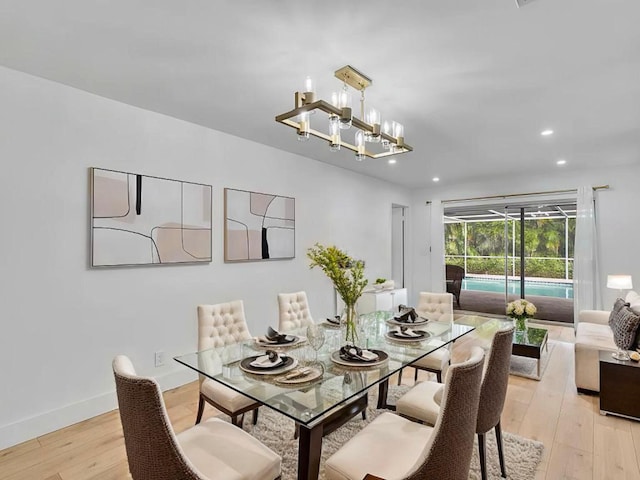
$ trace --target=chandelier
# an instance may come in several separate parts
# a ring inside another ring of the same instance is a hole
[[[336,71],[334,76],[343,82],[341,91],[333,92],[330,103],[322,99],[316,100],[312,79],[307,76],[304,92],[294,92],[295,109],[276,116],[275,121],[296,128],[299,141],[306,141],[312,136],[328,141],[330,151],[338,151],[343,147],[354,152],[357,161],[362,161],[365,157],[378,158],[405,153],[414,149],[404,142],[404,125],[394,121],[386,121],[382,122],[380,112],[374,108],[365,106],[365,90],[372,84],[372,80],[348,64]],[[348,87],[360,91],[360,118],[352,115],[352,96]],[[313,119],[314,126],[324,123],[328,133],[311,128],[311,118],[319,110],[328,116],[327,120]],[[354,144],[344,141],[342,132],[350,129],[355,127]]]

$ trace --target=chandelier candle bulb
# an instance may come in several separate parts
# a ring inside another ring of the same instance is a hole
[[[362,130],[358,130],[355,135],[355,142],[357,149],[356,156],[356,160],[363,161],[365,157],[365,141],[364,134]]]
[[[351,109],[352,101],[351,96],[346,89],[346,84],[344,88],[340,93],[338,100],[339,102],[338,107],[342,109],[340,121],[340,129],[349,129],[352,124],[352,107]]]
[[[303,112],[300,116],[300,119],[298,133],[298,141],[308,141],[309,137],[309,133],[310,125],[309,117],[307,112]]]
[[[336,116],[336,120],[332,122],[330,118],[330,128],[329,126],[330,134],[330,140],[329,145],[330,151],[335,152],[340,150],[341,142],[339,123]]]
[[[382,129],[382,132],[387,135],[391,135],[392,131],[391,130],[391,125],[388,121],[384,121]],[[390,141],[387,139],[383,137],[381,140],[382,146],[387,151],[390,147]]]
[[[380,125],[381,119],[380,112],[374,108],[369,108],[365,117],[365,121],[373,127],[373,130],[370,132],[365,132],[365,140],[372,143],[376,143],[380,141]]]
[[[304,91],[304,99],[303,103],[305,104],[309,104],[314,102],[315,100],[315,94],[314,90],[313,81],[308,75],[305,80]]]

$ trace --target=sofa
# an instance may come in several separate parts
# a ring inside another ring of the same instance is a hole
[[[584,310],[579,312],[579,321],[577,325],[574,349],[575,353],[575,383],[578,391],[595,392],[600,392],[599,363],[599,350],[615,352],[617,348],[613,336],[613,332],[609,325],[610,311],[594,310]],[[631,290],[625,297],[625,302],[629,303],[631,308],[635,313],[640,315],[640,295]]]

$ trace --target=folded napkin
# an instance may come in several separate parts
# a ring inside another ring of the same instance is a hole
[[[284,380],[289,380],[298,379],[306,376],[312,373],[313,371],[314,370],[308,367],[302,367],[291,372],[284,376]]]
[[[401,326],[396,331],[395,329],[395,334],[398,336],[406,337],[410,338],[421,337],[424,335],[421,331],[415,331],[408,327]]]
[[[329,323],[337,325],[339,325],[341,321],[341,317],[338,315],[337,315],[333,318],[328,318],[326,319]]]
[[[341,347],[339,355],[342,359],[352,361],[375,361],[380,357],[375,353],[358,347],[350,346]]]
[[[271,327],[268,327],[267,334],[264,336],[268,343],[284,343],[292,340],[292,337],[281,333]]]
[[[249,364],[254,367],[263,368],[272,367],[283,363],[284,357],[282,357],[276,352],[272,350],[267,350],[266,354],[258,357]]]
[[[408,307],[404,305],[399,305],[399,313],[394,316],[394,319],[399,322],[407,323],[411,323],[415,322],[418,316],[413,307]]]

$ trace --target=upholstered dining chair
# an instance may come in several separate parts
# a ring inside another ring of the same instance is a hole
[[[113,361],[112,366],[115,379],[119,408],[130,472],[134,480],[204,480],[215,479],[252,480],[256,479],[273,480],[280,477],[281,467],[281,457],[247,433],[224,421],[214,418],[190,428],[176,436],[169,420],[159,385],[153,378],[138,376],[129,358],[120,354]]]
[[[310,310],[306,292],[301,291],[292,293],[282,293],[278,294],[279,315],[279,330],[286,331],[307,326],[314,323]]]
[[[416,480],[420,479],[467,480],[473,447],[484,356],[483,349],[474,346],[467,361],[451,366],[447,371],[442,404],[442,412],[434,427],[423,425],[389,412],[384,412],[354,436],[325,462],[325,475],[328,480],[361,480],[369,473],[369,478],[402,479]]]
[[[506,479],[506,471],[504,461],[502,437],[500,419],[504,405],[508,383],[514,327],[510,325],[497,331],[493,339],[482,381],[476,431],[478,438],[479,455],[482,479],[486,480],[486,447],[485,436],[491,429],[495,429],[501,473]],[[432,425],[436,423],[441,411],[440,405],[443,392],[443,386],[434,382],[421,382],[397,401],[396,409],[399,414],[422,421]]]
[[[451,322],[453,318],[453,296],[449,293],[442,293],[420,292],[418,304],[415,309],[417,314],[421,317],[427,318],[431,321]],[[409,365],[415,369],[414,381],[417,381],[418,375],[418,370],[424,370],[435,374],[438,382],[442,383],[442,378],[450,364],[450,347],[446,346],[440,348]],[[400,385],[402,380],[402,369],[398,376],[398,385]]]
[[[198,324],[198,351],[226,346],[252,339],[245,319],[243,301],[237,300],[232,302],[209,305],[201,305],[197,306]],[[233,424],[241,427],[245,412],[253,410],[253,424],[257,422],[259,404],[252,399],[215,381],[201,375],[199,401],[196,424],[200,423],[206,402],[230,416]]]

